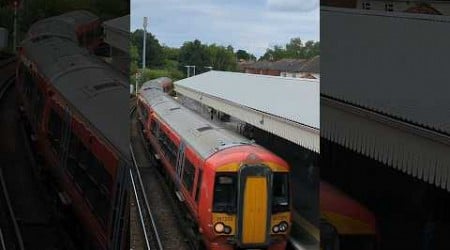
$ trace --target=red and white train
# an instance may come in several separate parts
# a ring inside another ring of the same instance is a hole
[[[75,11],[66,14],[42,20],[32,25],[19,50],[16,84],[19,101],[29,129],[35,139],[35,146],[45,162],[44,172],[48,172],[57,185],[61,202],[70,208],[79,225],[73,225],[83,246],[87,249],[128,249],[128,227],[129,207],[128,201],[129,179],[127,170],[130,166],[128,146],[129,142],[128,130],[128,79],[91,54],[87,48],[93,48],[101,39],[99,30],[100,22],[98,17],[86,11]]]
[[[289,176],[289,167],[285,161],[262,147],[255,144],[241,136],[219,127],[182,106],[164,92],[170,91],[171,81],[166,77],[144,83],[138,94],[138,114],[146,137],[159,157],[165,172],[182,196],[192,221],[199,233],[207,249],[243,249],[248,248],[285,249],[291,225],[291,204]]]

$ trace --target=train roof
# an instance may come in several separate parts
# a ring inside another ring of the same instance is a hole
[[[45,36],[49,37],[50,36],[59,37],[68,39],[72,41],[77,41],[76,33],[74,31],[74,25],[71,23],[62,21],[55,17],[53,18],[49,18],[41,20],[33,24],[28,31],[25,39],[35,39],[39,37]]]
[[[35,38],[41,36],[50,36],[61,37],[69,39],[73,41],[77,41],[77,39],[75,31],[78,26],[82,26],[88,24],[97,20],[99,20],[99,17],[88,11],[82,10],[74,11],[62,14],[62,15],[46,18],[38,21],[33,24],[28,31],[26,39]]]
[[[85,25],[95,21],[99,20],[100,18],[94,14],[88,11],[84,10],[76,10],[78,11],[74,11],[68,12],[58,16],[59,17],[65,19],[66,21],[70,21],[75,23],[79,25]]]
[[[189,145],[204,159],[208,158],[213,154],[223,149],[239,145],[248,145],[253,143],[246,138],[214,124],[192,111],[183,106],[170,97],[164,94],[159,90],[155,89],[152,81],[144,83],[140,91],[140,94],[164,122],[168,124],[173,130],[185,140],[184,142]]]
[[[94,127],[103,134],[103,136],[123,154],[128,155],[129,136],[124,131],[129,131],[128,112],[128,106],[123,104],[128,103],[129,89],[127,78],[114,70],[107,64],[101,60],[95,57],[90,55],[88,51],[65,39],[57,37],[48,37],[48,38],[36,40],[28,40],[23,43],[23,53],[33,64],[42,75],[46,77],[64,98]]]

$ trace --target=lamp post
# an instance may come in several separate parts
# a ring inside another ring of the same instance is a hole
[[[18,2],[16,1],[14,1],[14,16],[13,33],[13,51],[16,52],[17,35],[17,12]]]
[[[142,68],[144,71],[146,64],[146,56],[145,58],[146,52],[146,32],[147,24],[148,20],[147,17],[144,17],[143,22],[144,33],[143,36],[143,45],[142,62]]]

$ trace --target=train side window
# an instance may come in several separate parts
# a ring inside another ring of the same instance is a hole
[[[59,155],[60,151],[61,139],[62,131],[62,120],[58,114],[52,108],[49,120],[48,129],[48,135],[50,142],[52,146]]]
[[[198,175],[198,179],[196,189],[195,199],[198,204],[199,201],[200,193],[202,181],[202,175],[203,171],[200,169],[199,168]]]
[[[184,166],[183,181],[185,185],[189,192],[190,193],[192,193],[192,189],[195,175],[195,168],[191,162],[185,156]]]

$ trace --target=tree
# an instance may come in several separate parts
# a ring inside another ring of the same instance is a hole
[[[159,67],[163,66],[164,62],[164,58],[163,49],[159,42],[151,33],[147,33],[146,44],[146,67]],[[131,33],[131,43],[137,48],[138,54],[138,58],[137,63],[138,67],[142,67],[143,34],[144,31],[142,29],[138,29]]]
[[[236,71],[237,67],[237,63],[235,55],[231,46],[227,46],[227,48],[214,44],[212,44],[208,46],[207,50],[209,55],[209,59],[210,65],[211,66],[216,70],[232,71]]]
[[[271,48],[267,48],[266,53],[258,60],[272,60],[274,61],[286,58],[299,59],[308,59],[320,54],[320,42],[308,41],[304,44],[302,42],[300,38],[292,38],[289,43],[287,43],[284,47],[280,45],[276,45]]]
[[[138,66],[138,62],[139,56],[138,51],[136,46],[132,44],[130,44],[130,72],[131,74],[135,74],[137,72]]]
[[[250,55],[247,51],[243,50],[239,50],[236,52],[236,56],[238,60],[248,60],[250,59]]]
[[[179,69],[184,71],[184,66],[189,65],[196,65],[196,73],[201,73],[206,71],[205,67],[210,66],[210,60],[208,51],[206,45],[201,43],[197,38],[196,40],[187,42],[186,41],[180,49],[179,58]]]

